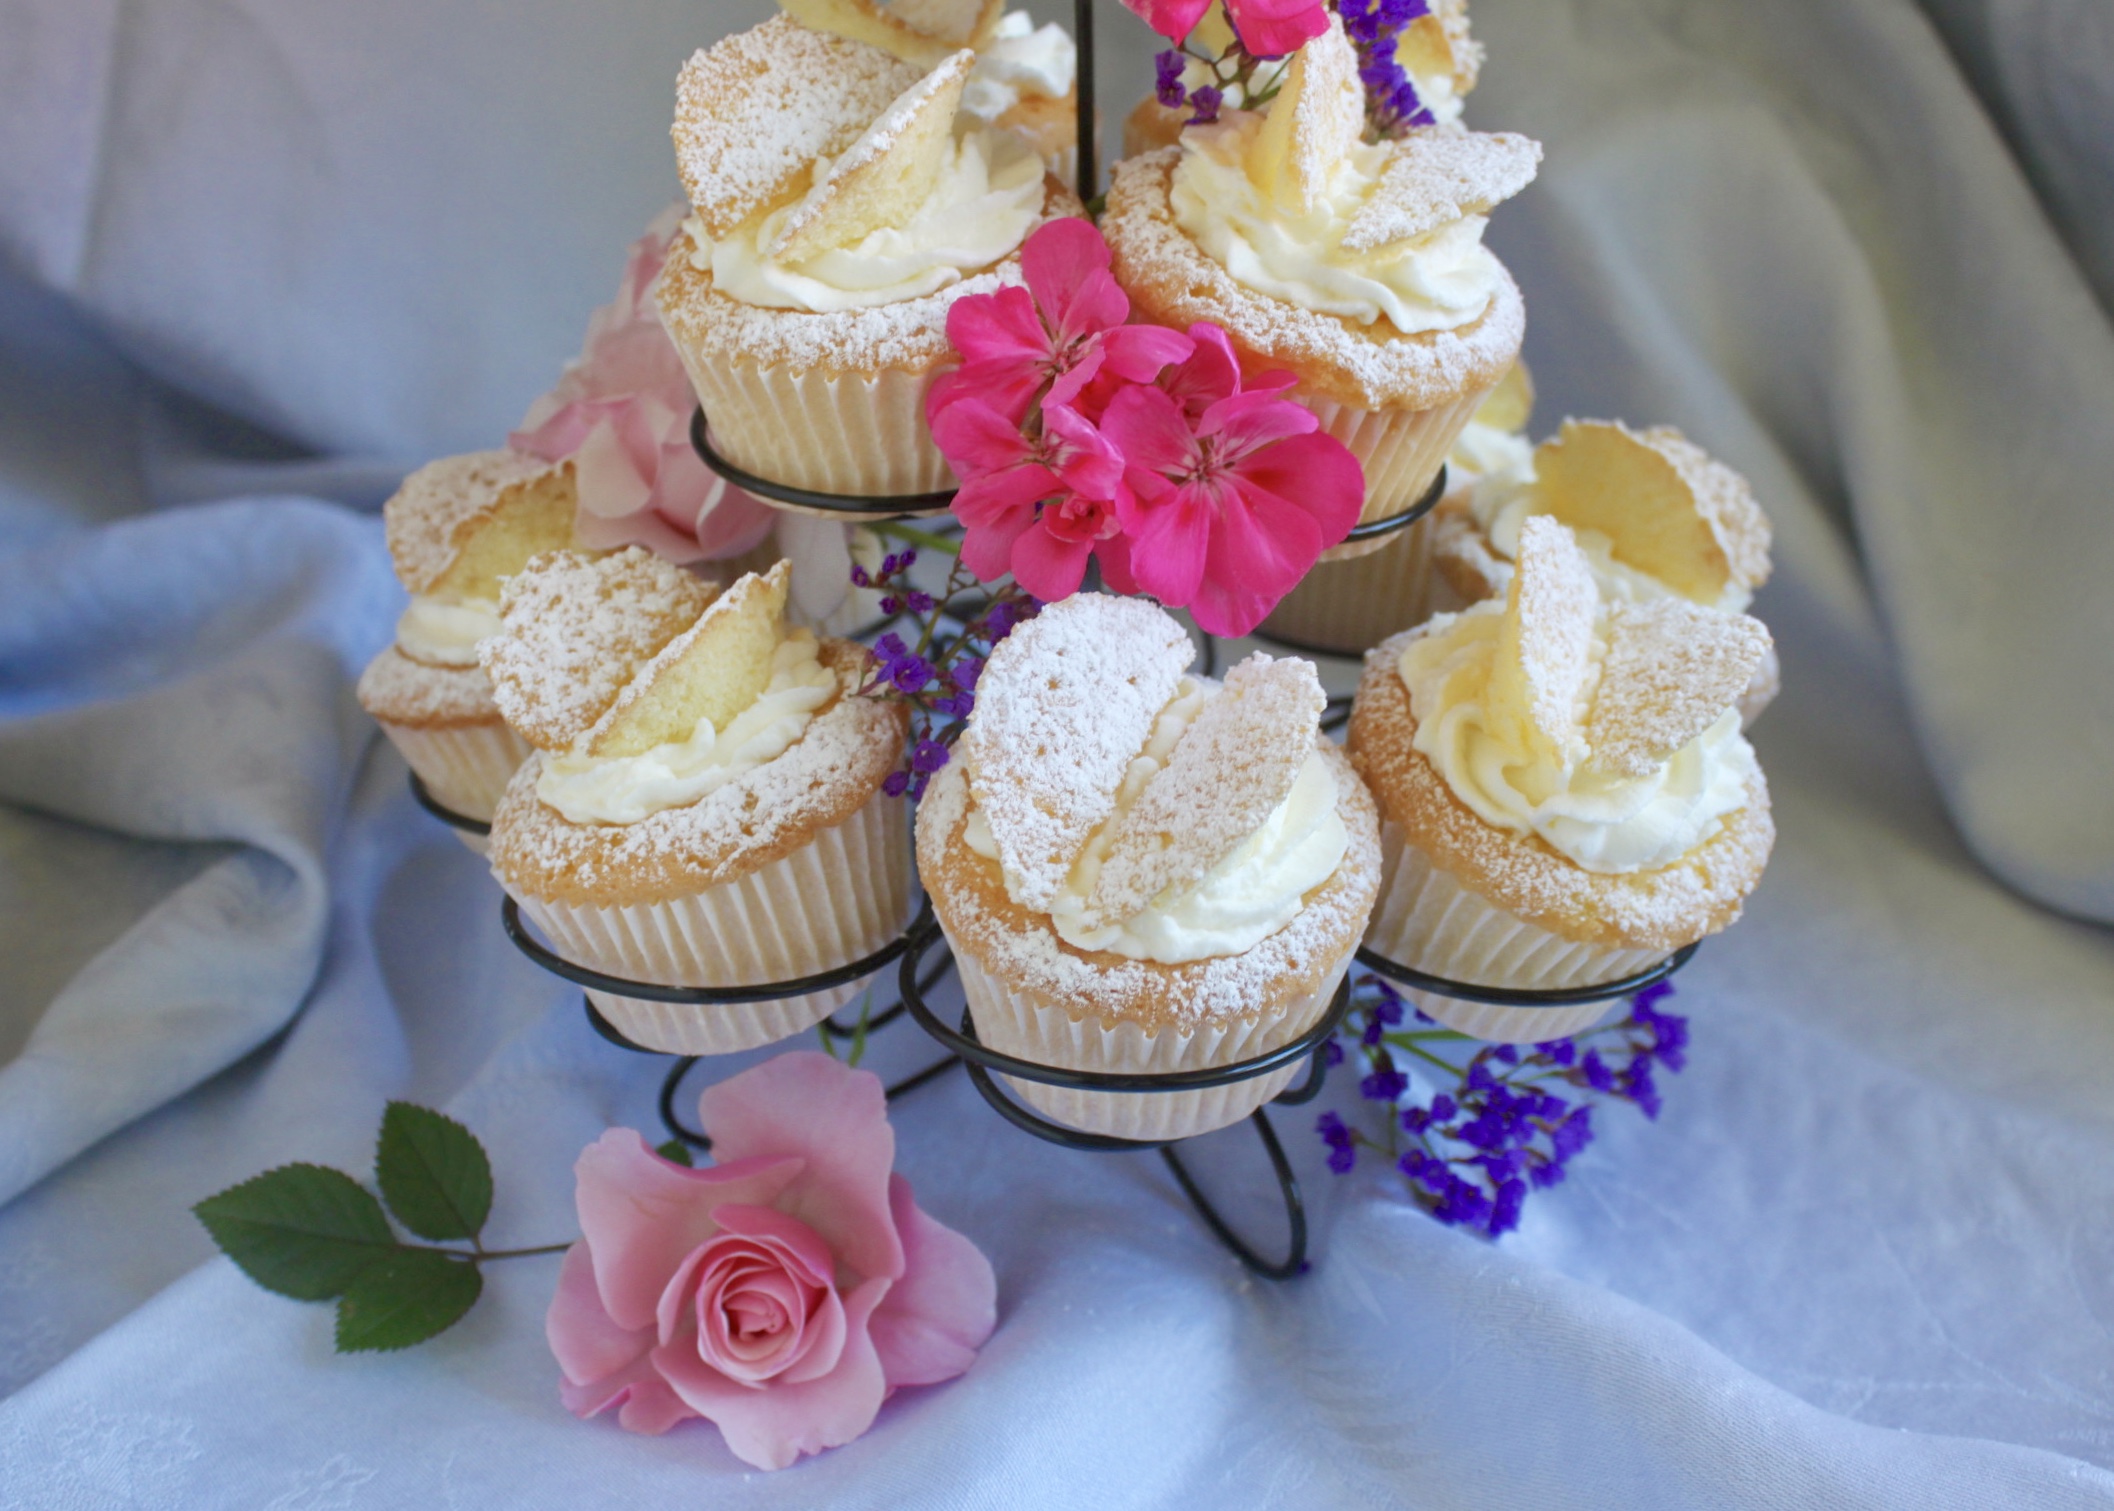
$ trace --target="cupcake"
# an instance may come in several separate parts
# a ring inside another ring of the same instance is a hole
[[[1379,883],[1379,853],[1373,804],[1340,752],[1317,733],[1324,697],[1311,663],[1252,655],[1220,684],[1185,673],[1194,651],[1179,623],[1147,601],[1084,593],[1048,607],[992,652],[955,759],[934,778],[917,816],[919,870],[952,950],[979,1039],[996,1050],[1046,1065],[1101,1072],[1176,1072],[1252,1059],[1297,1038],[1323,1017],[1356,949]],[[1218,1089],[1172,1093],[1080,1092],[1014,1080],[1014,1091],[1046,1115],[1077,1129],[1141,1140],[1179,1139],[1236,1121],[1278,1094],[1299,1065]]]
[[[1074,183],[1077,176],[1077,135],[1076,48],[1070,36],[1054,22],[1037,27],[1025,11],[1011,11],[999,17],[987,37],[971,43],[977,54],[961,101],[961,112],[988,126],[1015,131],[1035,146],[1049,172],[1065,185]]]
[[[359,700],[439,804],[471,820],[486,821],[529,748],[506,726],[477,658],[477,642],[498,631],[501,584],[535,554],[572,544],[577,496],[573,467],[510,451],[489,451],[441,459],[415,471],[384,507],[386,540],[397,575],[412,597],[397,626],[395,641],[367,666],[356,689]],[[482,849],[481,839],[456,831],[474,848]]]
[[[1179,144],[1118,164],[1102,226],[1136,317],[1180,328],[1202,319],[1226,329],[1247,368],[1289,370],[1298,381],[1292,392],[1359,459],[1368,494],[1361,524],[1403,513],[1422,498],[1462,429],[1515,362],[1525,330],[1524,304],[1508,272],[1481,242],[1488,211],[1533,180],[1541,148],[1525,137],[1430,126],[1370,145],[1361,140],[1366,107],[1355,53],[1335,19],[1296,55],[1266,113],[1230,111],[1217,124],[1186,128]],[[1373,540],[1333,548],[1338,558],[1381,548]]]
[[[1019,245],[1047,217],[1079,213],[1078,200],[1047,174],[1035,147],[1017,132],[957,119],[979,55],[968,47],[946,52],[927,67],[868,43],[810,29],[783,15],[696,54],[682,71],[674,133],[678,166],[694,210],[672,248],[655,292],[663,318],[710,422],[715,445],[728,462],[778,483],[839,494],[880,497],[943,491],[955,482],[926,425],[923,408],[933,380],[956,359],[945,325],[955,299],[1021,281]]]
[[[1546,515],[1570,524],[1606,597],[1635,604],[1672,596],[1727,613],[1742,613],[1771,572],[1771,527],[1746,479],[1667,426],[1636,432],[1619,422],[1565,420],[1558,435],[1527,454],[1522,447],[1444,501],[1433,522],[1433,557],[1438,573],[1461,602],[1474,603],[1507,591],[1524,519]],[[1772,645],[1765,653],[1739,703],[1743,717],[1750,724],[1780,689],[1779,661]]]
[[[1741,730],[1736,704],[1770,642],[1760,622],[1668,596],[1637,603],[1604,595],[1570,527],[1544,515],[1526,519],[1507,596],[1431,620],[1370,652],[1350,720],[1349,753],[1382,812],[1385,879],[1366,942],[1387,958],[1445,980],[1504,988],[1565,989],[1621,980],[1733,922],[1761,874],[1774,838],[1766,782]],[[1607,1001],[1571,1007],[1497,1007],[1418,990],[1410,994],[1430,1016],[1464,1033],[1502,1042],[1536,1042],[1580,1032],[1607,1014]]]
[[[1454,442],[1447,459],[1446,495],[1431,517],[1388,535],[1376,549],[1349,559],[1320,561],[1261,625],[1260,634],[1298,648],[1338,654],[1358,654],[1393,634],[1422,622],[1434,609],[1463,607],[1432,568],[1442,510],[1468,496],[1481,476],[1521,465],[1531,469],[1531,448],[1520,434],[1532,409],[1532,383],[1523,362],[1517,362]]]
[[[900,707],[857,695],[866,659],[861,646],[784,627],[789,567],[745,576],[723,592],[637,547],[600,559],[563,551],[540,556],[507,585],[500,634],[482,644],[482,659],[509,724],[536,749],[510,783],[493,819],[490,856],[495,877],[562,957],[613,976],[665,985],[732,987],[782,982],[831,970],[875,953],[907,924],[913,891],[905,804],[880,789],[901,755],[906,723]],[[671,1004],[589,990],[591,1002],[627,1038],[653,1050],[691,1054],[727,1053],[773,1042],[806,1029],[863,991],[867,979],[793,998],[726,1005]]]

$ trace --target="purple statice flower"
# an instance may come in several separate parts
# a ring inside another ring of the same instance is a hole
[[[1316,1129],[1329,1149],[1327,1160],[1330,1169],[1337,1174],[1348,1173],[1355,1165],[1354,1135],[1335,1111],[1325,1111],[1316,1119]]]
[[[1434,1121],[1443,1124],[1451,1121],[1457,1114],[1459,1109],[1453,1097],[1442,1093],[1431,1101],[1429,1111]]]
[[[1494,1238],[1507,1231],[1517,1228],[1527,1191],[1527,1184],[1516,1178],[1508,1178],[1499,1183],[1485,1229],[1488,1235]]]
[[[918,694],[933,681],[935,673],[931,663],[916,654],[906,654],[893,662],[888,669],[887,676],[897,689],[908,694]]]
[[[1428,0],[1339,0],[1338,10],[1360,59],[1360,76],[1366,92],[1368,118],[1380,135],[1395,135],[1411,127],[1432,125],[1436,122],[1397,57],[1401,34],[1414,22],[1429,13]]]
[[[901,770],[890,772],[882,783],[882,790],[889,797],[902,797],[909,785],[909,774]]]
[[[1324,1045],[1324,1056],[1327,1067],[1332,1069],[1342,1064],[1345,1058],[1345,1051],[1342,1045],[1338,1040],[1332,1038]]]
[[[1534,1046],[1535,1053],[1545,1057],[1558,1066],[1569,1067],[1576,1061],[1576,1044],[1571,1040],[1566,1039],[1539,1043]]]
[[[1214,85],[1205,85],[1196,90],[1189,98],[1194,111],[1186,124],[1196,125],[1216,122],[1223,100],[1223,92]]]
[[[1366,1099],[1391,1103],[1399,1099],[1407,1090],[1408,1080],[1406,1073],[1390,1068],[1374,1070],[1361,1081],[1360,1093]]]
[[[1186,63],[1186,56],[1181,50],[1171,48],[1155,54],[1155,95],[1161,105],[1171,109],[1178,108],[1185,103],[1186,96],[1180,79]]]
[[[1587,1051],[1580,1066],[1586,1084],[1594,1090],[1605,1094],[1614,1092],[1615,1086],[1615,1074],[1604,1062],[1598,1049]]]
[[[950,750],[946,744],[929,738],[918,740],[910,757],[912,770],[921,775],[929,775],[942,769],[950,760]]]

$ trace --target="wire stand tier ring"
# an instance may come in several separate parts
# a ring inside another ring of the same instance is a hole
[[[408,773],[409,786],[414,799],[426,812],[446,825],[463,833],[481,837],[489,836],[491,825],[488,820],[479,820],[451,809],[438,801],[416,771]]]
[[[514,897],[502,899],[500,920],[509,940],[537,966],[581,986],[622,996],[687,1005],[709,1005],[797,997],[849,983],[880,970],[904,952],[911,938],[909,930],[858,961],[795,980],[737,987],[688,987],[634,981],[604,973],[563,958],[528,931]],[[710,1149],[710,1137],[682,1123],[674,1110],[677,1093],[687,1074],[704,1056],[655,1049],[630,1040],[583,995],[583,1007],[592,1029],[612,1045],[637,1053],[675,1056],[659,1095],[659,1114],[669,1134],[692,1148]],[[824,1035],[848,1041],[877,1030],[903,1016],[907,1004],[899,1001],[861,1023],[842,1024],[832,1015],[816,1025]],[[951,1054],[885,1089],[890,1099],[917,1089],[956,1064]],[[951,957],[936,966],[914,985],[930,991],[952,966]]]
[[[1671,977],[1689,962],[1700,948],[1701,940],[1685,945],[1646,970],[1613,981],[1576,987],[1539,989],[1509,988],[1454,981],[1405,966],[1362,945],[1356,953],[1357,964],[1399,983],[1434,994],[1480,1004],[1505,1007],[1548,1008],[1582,1006],[1632,996]]]
[[[1319,1021],[1299,1037],[1272,1051],[1231,1065],[1182,1072],[1130,1073],[1080,1071],[1023,1060],[981,1044],[966,1007],[958,1031],[942,1022],[925,1001],[917,974],[924,955],[943,937],[928,900],[907,936],[907,948],[900,965],[899,996],[919,1025],[962,1061],[972,1083],[992,1109],[1016,1128],[1053,1144],[1088,1152],[1130,1152],[1157,1148],[1185,1195],[1217,1238],[1254,1274],[1273,1280],[1291,1279],[1305,1269],[1308,1233],[1303,1198],[1297,1177],[1263,1108],[1249,1114],[1277,1178],[1288,1226],[1287,1256],[1280,1262],[1266,1258],[1232,1229],[1203,1191],[1175,1149],[1180,1140],[1135,1140],[1068,1128],[1029,1110],[997,1088],[994,1073],[1070,1089],[1112,1092],[1161,1093],[1208,1089],[1258,1077],[1310,1058],[1307,1079],[1274,1099],[1288,1106],[1302,1105],[1318,1095],[1327,1076],[1326,1047],[1350,1008],[1351,991],[1347,975]]]
[[[694,410],[689,430],[693,447],[706,466],[725,480],[758,497],[793,509],[839,518],[880,520],[945,512],[950,505],[956,490],[947,489],[915,494],[872,497],[836,494],[803,488],[762,477],[726,459],[713,445],[703,406]]]

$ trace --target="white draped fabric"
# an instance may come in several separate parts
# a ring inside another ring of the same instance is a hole
[[[1756,606],[1779,636],[1787,690],[1756,731],[1782,838],[1748,916],[1681,977],[1695,1048],[1659,1122],[1606,1112],[1600,1140],[1498,1245],[1440,1228],[1380,1169],[1330,1177],[1304,1111],[1279,1113],[1314,1209],[1314,1271],[1282,1287],[1250,1280],[1197,1223],[1155,1159],[1054,1150],[1003,1128],[956,1077],[899,1104],[899,1169],[997,1265],[1001,1328],[964,1381],[899,1395],[866,1439],[777,1476],[748,1471],[699,1423],[650,1440],[565,1415],[540,1327],[555,1264],[500,1265],[471,1320],[435,1344],[392,1357],[334,1357],[327,1311],[267,1296],[213,1255],[189,1203],[292,1158],[363,1168],[387,1098],[449,1106],[496,1152],[496,1238],[525,1245],[571,1236],[571,1158],[611,1122],[651,1128],[659,1065],[594,1038],[576,997],[509,949],[483,866],[421,812],[349,692],[401,605],[370,508],[407,464],[500,440],[613,287],[626,242],[673,189],[664,122],[680,56],[764,11],[755,3],[293,5],[284,0],[0,0],[0,1034],[0,1505],[457,1506],[1939,1507],[2114,1506],[2114,594],[2114,23],[2098,0],[1476,0],[1491,57],[1469,118],[1547,143],[1542,181],[1495,217],[1491,239],[1527,291],[1540,430],[1571,414],[1673,422],[1751,475],[1777,523],[1777,575]],[[1239,1130],[1209,1140],[1196,1162],[1245,1225],[1275,1241],[1260,1154]],[[1110,124],[1145,85],[1151,39],[1111,4],[1100,23]],[[933,1054],[905,1024],[875,1042],[884,1073]]]

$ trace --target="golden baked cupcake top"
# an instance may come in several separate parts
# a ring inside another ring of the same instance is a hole
[[[551,900],[598,904],[656,901],[747,873],[802,844],[818,829],[842,821],[873,793],[901,750],[901,711],[851,694],[864,661],[860,648],[784,627],[789,563],[743,577],[723,592],[636,547],[603,559],[563,551],[539,557],[506,586],[502,633],[483,644],[482,659],[509,725],[536,747],[495,814],[491,856],[500,878]]]
[[[1683,944],[1730,921],[1760,874],[1773,836],[1762,773],[1741,731],[1736,702],[1771,643],[1760,622],[1665,595],[1642,603],[1607,597],[1569,525],[1534,515],[1521,526],[1519,559],[1506,597],[1434,619],[1371,652],[1352,725],[1352,755],[1389,816],[1423,852],[1504,908],[1573,939],[1641,946]]]
[[[945,781],[934,788],[920,817],[920,849],[960,884],[933,886],[951,929],[964,930],[979,953],[1006,952],[1005,977],[1103,1008],[1132,996],[1191,1012],[1242,1011],[1282,992],[1285,976],[1318,975],[1340,960],[1328,942],[1360,932],[1378,877],[1371,805],[1340,755],[1317,732],[1324,698],[1311,663],[1253,655],[1219,683],[1186,674],[1192,644],[1173,618],[1146,601],[1083,593],[1046,609],[997,648],[979,680],[978,702]]]

